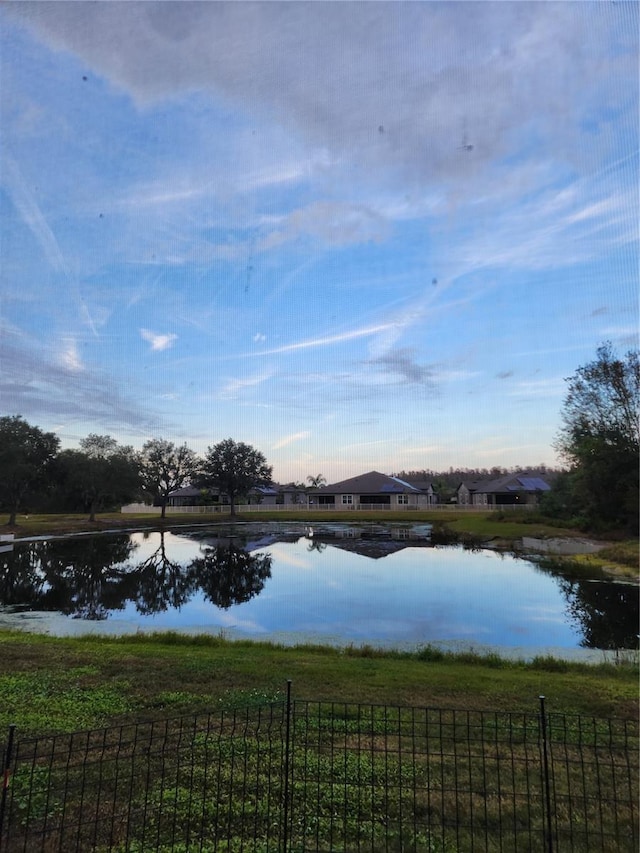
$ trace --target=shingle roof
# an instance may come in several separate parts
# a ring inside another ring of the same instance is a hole
[[[472,482],[466,482],[460,483],[469,489],[469,491],[482,494],[483,493],[517,492],[520,491],[532,492],[539,491],[549,491],[551,486],[543,479],[539,477],[525,474],[510,474],[491,480],[484,480]]]
[[[174,490],[169,493],[169,497],[193,497],[201,495],[201,490],[193,486],[187,486]]]
[[[377,494],[382,493],[387,494],[394,493],[398,494],[405,493],[419,493],[420,489],[400,479],[374,471],[310,491],[315,494]]]

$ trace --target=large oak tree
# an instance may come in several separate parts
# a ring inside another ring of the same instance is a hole
[[[97,512],[109,505],[122,504],[136,497],[141,492],[139,456],[130,446],[123,446],[110,436],[91,434],[80,441],[80,450],[65,450],[59,455],[57,463],[60,486],[71,502],[79,504],[89,511],[89,520],[93,522]]]
[[[235,515],[235,508],[238,497],[246,496],[252,488],[270,484],[272,475],[272,470],[262,453],[251,446],[242,442],[236,442],[229,438],[207,449],[199,481],[203,487],[218,489],[229,497],[231,516]]]
[[[166,510],[169,494],[173,491],[191,483],[198,470],[198,461],[195,453],[185,444],[177,446],[172,442],[161,439],[154,439],[146,442],[142,449],[141,458],[141,471],[144,490],[160,502],[161,508],[161,518],[165,518]]]
[[[20,416],[0,416],[0,486],[1,490],[0,499],[9,509],[10,516],[8,524],[14,527],[17,515],[29,490],[45,482],[49,467],[58,452],[59,440],[55,434],[31,425]]]

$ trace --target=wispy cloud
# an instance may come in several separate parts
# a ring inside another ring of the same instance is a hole
[[[61,354],[44,347],[37,341],[0,321],[0,397],[4,411],[19,413],[29,420],[54,419],[68,424],[76,422],[96,424],[98,430],[125,430],[130,433],[157,432],[161,421],[147,401],[142,403],[125,393],[114,380],[100,371],[82,366],[73,345],[64,348]]]
[[[221,390],[220,395],[223,399],[233,399],[237,398],[240,392],[245,389],[258,386],[272,377],[272,372],[267,372],[259,375],[229,379]]]
[[[156,207],[165,210],[168,205],[190,202],[203,197],[206,193],[206,188],[202,186],[177,186],[168,189],[166,182],[158,186],[141,187],[136,189],[119,202],[117,206],[134,209]]]
[[[527,380],[516,383],[514,387],[509,392],[509,396],[537,397],[561,397],[566,391],[566,383],[564,377],[549,377],[544,379],[534,380]]]
[[[311,431],[302,431],[289,435],[285,436],[277,441],[273,446],[273,450],[277,450],[288,446],[294,443],[305,439],[311,436]]]
[[[272,249],[301,236],[312,237],[329,246],[346,246],[352,244],[382,241],[389,233],[389,223],[374,208],[360,204],[319,201],[294,211],[287,216],[280,229],[274,231],[258,244],[261,250]]]
[[[409,348],[397,348],[367,362],[379,368],[384,372],[397,376],[405,383],[414,384],[427,384],[432,382],[434,374],[433,367],[429,365],[422,365],[416,362],[414,350]]]
[[[35,237],[51,267],[56,271],[68,274],[67,266],[58,242],[35,199],[33,192],[29,189],[16,162],[12,157],[3,155],[3,161],[4,182],[23,221],[31,231]]]
[[[151,344],[151,351],[162,351],[172,347],[178,336],[174,333],[164,334],[157,334],[145,328],[140,328],[140,336],[146,341]]]
[[[84,370],[84,366],[78,352],[77,345],[75,340],[67,340],[63,342],[63,346],[60,357],[61,361],[65,368],[73,372],[78,372]]]
[[[263,350],[258,352],[245,354],[247,356],[257,356],[279,354],[287,353],[305,349],[329,346],[360,338],[367,337],[395,328],[396,323],[392,322],[349,331],[328,336],[310,339],[267,350]]]

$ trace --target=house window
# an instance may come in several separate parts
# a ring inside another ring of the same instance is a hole
[[[397,503],[400,504],[405,504],[405,505],[409,503],[409,496],[405,494],[400,494],[398,495],[397,496]]]
[[[342,495],[342,504],[345,505],[349,505],[353,504],[353,495],[349,494],[346,494]]]

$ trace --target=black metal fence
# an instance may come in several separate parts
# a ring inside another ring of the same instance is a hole
[[[282,702],[192,717],[39,738],[9,738],[4,754],[5,780],[0,807],[0,847],[3,852],[110,851],[117,853],[151,851],[244,853],[300,853],[304,851],[424,851],[428,853],[455,851],[636,851],[638,847],[638,722],[546,713],[543,698],[537,713],[483,712],[291,700],[290,691]]]

